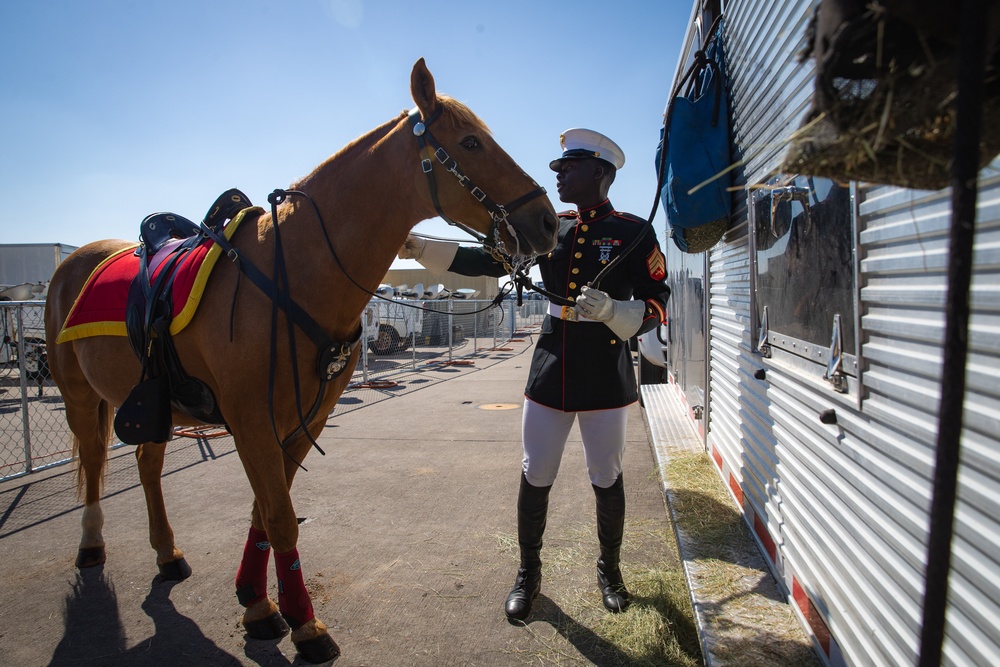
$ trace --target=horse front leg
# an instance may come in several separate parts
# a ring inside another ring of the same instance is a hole
[[[162,491],[161,480],[166,443],[145,443],[138,446],[135,453],[139,474],[145,497],[148,517],[150,543],[156,554],[156,560],[160,575],[163,579],[179,581],[189,577],[192,571],[181,550],[176,547],[174,540],[174,534],[168,520]]]
[[[333,660],[341,654],[339,648],[330,636],[326,627],[315,615],[310,597],[305,587],[303,572],[297,547],[298,524],[289,493],[292,474],[285,473],[288,461],[278,461],[276,456],[289,456],[300,462],[308,450],[308,440],[303,438],[287,447],[283,453],[277,449],[275,457],[244,455],[244,451],[238,448],[255,495],[254,517],[241,564],[244,583],[254,576],[260,577],[261,567],[266,571],[266,561],[259,552],[265,551],[251,541],[261,537],[256,521],[261,520],[268,545],[273,549],[279,591],[278,608],[281,616],[292,629],[291,638],[300,656],[308,662],[317,663]],[[255,588],[253,594],[257,601],[250,606],[244,616],[244,626],[251,638],[259,627],[246,624],[247,618],[263,618],[266,625],[274,605],[266,596],[259,598],[260,591]],[[266,586],[266,578],[259,578],[254,586]],[[238,596],[241,579],[239,572],[237,578]]]
[[[242,621],[248,636],[257,639],[274,639],[282,637],[289,632],[289,627],[279,612],[278,606],[267,596],[267,569],[272,549],[266,533],[260,511],[255,500],[252,515],[252,521],[244,547],[242,559],[236,575],[236,594],[240,604],[246,607]]]

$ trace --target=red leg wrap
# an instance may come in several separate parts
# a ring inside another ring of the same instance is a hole
[[[267,591],[267,568],[271,549],[266,533],[251,526],[247,540],[244,547],[243,556],[236,577],[237,598],[244,607],[248,607],[264,598]]]
[[[314,613],[310,597],[305,588],[297,548],[282,554],[275,554],[275,560],[279,589],[279,608],[287,623],[294,629],[299,627],[314,617]]]

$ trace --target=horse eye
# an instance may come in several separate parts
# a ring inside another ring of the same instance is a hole
[[[480,147],[480,143],[478,139],[474,136],[470,135],[464,139],[460,142],[463,147],[469,150],[474,150]]]

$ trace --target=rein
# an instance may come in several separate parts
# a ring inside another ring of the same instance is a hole
[[[588,287],[599,289],[600,283],[609,272],[635,249],[652,226],[660,201],[660,194],[665,177],[664,170],[667,150],[662,150],[659,161],[657,172],[658,176],[652,208],[640,231],[624,250],[601,270],[594,279],[588,283]],[[561,306],[573,306],[575,303],[566,298],[548,291],[533,284],[527,274],[520,268],[511,275],[518,289],[518,305],[521,305],[521,290],[526,287],[548,298],[551,302]],[[664,141],[666,141],[665,133],[669,125],[672,109],[672,105],[664,117]],[[680,83],[675,89],[679,88]]]
[[[685,84],[694,85],[692,80],[688,80],[693,69],[675,83],[670,97],[671,101],[664,114],[663,133],[662,141],[664,145],[661,151],[657,167],[657,182],[652,209],[641,231],[619,255],[601,270],[589,286],[599,288],[600,282],[612,268],[626,257],[634,250],[653,224],[654,218],[660,202],[660,194],[665,180],[666,145],[670,123],[674,107],[672,102]],[[557,305],[574,305],[566,299],[540,289],[531,284],[530,279],[525,275],[517,275],[519,286],[524,282],[529,287],[550,298],[555,297]],[[714,65],[714,62],[707,59],[703,50],[698,50],[695,55],[696,60]],[[715,19],[707,34],[714,34],[722,17],[721,13]],[[714,111],[715,116],[719,113],[718,99]],[[716,87],[722,84],[716,76]]]

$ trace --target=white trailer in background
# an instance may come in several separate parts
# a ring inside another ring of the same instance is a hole
[[[33,244],[0,244],[0,292],[22,285],[41,285],[47,286],[56,268],[77,247],[56,243],[35,243]],[[30,300],[11,298],[15,296],[25,296],[18,292],[7,297],[11,300]],[[29,294],[33,298],[40,298],[40,293],[33,291]]]
[[[0,244],[0,301],[37,301],[45,299],[50,279],[58,266],[76,247],[58,243]],[[5,309],[0,314],[0,363],[11,363],[17,358],[16,351],[21,337],[26,348],[24,354],[26,360],[38,359],[36,363],[47,371],[47,365],[41,366],[44,359],[44,324],[41,317],[41,309],[36,307],[28,311],[23,311],[20,326],[15,321],[15,310]]]

